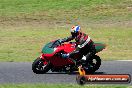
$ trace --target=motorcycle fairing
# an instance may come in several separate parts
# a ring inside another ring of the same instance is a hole
[[[64,66],[70,64],[74,64],[74,62],[70,59],[64,59],[59,56],[56,56],[56,54],[62,51],[64,51],[64,53],[68,53],[73,51],[74,49],[75,51],[75,43],[66,43],[59,45],[55,44],[54,46],[54,41],[53,41],[49,43],[44,46],[42,50],[42,55],[40,56],[41,58],[51,62],[53,64],[51,65],[58,66]],[[103,50],[106,46],[106,45],[101,43],[95,42],[94,44],[96,49],[96,53],[97,53]]]

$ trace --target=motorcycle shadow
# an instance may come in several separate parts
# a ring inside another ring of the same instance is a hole
[[[45,74],[62,74],[75,75],[79,75],[79,72],[68,72],[70,73],[62,72],[49,72]],[[95,74],[107,74],[104,72],[94,72],[96,73],[92,73]]]
[[[99,74],[97,75],[103,74],[107,74],[104,72],[97,72],[93,73],[93,75],[96,74],[96,75]],[[71,72],[73,73],[69,73],[69,75],[79,75],[79,72]]]

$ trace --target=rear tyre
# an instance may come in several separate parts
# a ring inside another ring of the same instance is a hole
[[[92,61],[88,62],[89,63],[85,66],[84,67],[85,72],[91,74],[89,73],[93,73],[97,70],[98,70],[101,64],[101,60],[99,56],[95,55],[94,55],[92,59]]]
[[[50,69],[50,63],[46,61],[41,59],[42,58],[38,58],[33,62],[32,66],[32,69],[34,73],[39,74],[43,74],[49,71]]]

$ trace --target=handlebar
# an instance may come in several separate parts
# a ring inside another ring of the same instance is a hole
[[[60,39],[56,40],[55,40],[51,46],[50,47],[50,48],[54,48],[61,45],[61,42],[58,40]]]

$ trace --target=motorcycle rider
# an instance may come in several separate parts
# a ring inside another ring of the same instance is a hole
[[[76,43],[76,45],[77,45],[75,50],[73,52],[65,54],[62,54],[62,58],[67,59],[68,58],[72,58],[74,55],[79,53],[80,54],[80,58],[84,57],[83,56],[87,57],[85,59],[81,59],[82,61],[86,63],[86,62],[90,61],[90,59],[94,54],[95,56],[96,50],[94,44],[93,46],[94,43],[90,37],[81,31],[81,30],[80,26],[76,25],[77,26],[72,26],[71,31],[71,36],[60,40],[61,42],[62,43],[70,41],[74,39],[75,39]]]

